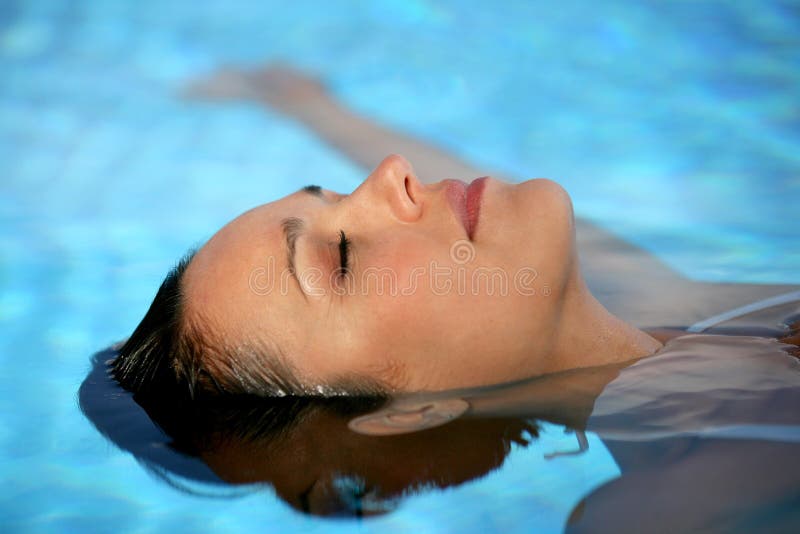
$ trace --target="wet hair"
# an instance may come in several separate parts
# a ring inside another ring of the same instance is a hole
[[[132,334],[121,346],[111,365],[111,374],[124,388],[142,397],[168,394],[177,398],[192,399],[198,395],[224,392],[226,388],[206,369],[207,354],[212,347],[210,332],[187,320],[184,295],[182,289],[182,278],[195,253],[192,249],[169,272],[160,286],[146,314]]]
[[[343,377],[330,384],[304,384],[283,357],[275,350],[269,351],[262,345],[242,342],[231,348],[214,331],[214,325],[195,312],[188,318],[182,286],[182,279],[196,251],[191,249],[169,272],[159,288],[149,309],[130,337],[118,349],[117,355],[109,363],[110,375],[124,388],[134,394],[134,400],[148,412],[156,423],[170,435],[187,437],[187,422],[193,419],[192,414],[214,411],[240,411],[244,397],[248,406],[258,405],[264,416],[274,419],[270,425],[258,425],[276,434],[290,427],[310,403],[306,397],[345,397],[377,399],[386,399],[388,388],[382,382],[359,376]],[[330,399],[322,403],[334,406],[347,403]],[[216,421],[226,419],[215,416]]]
[[[377,396],[345,396],[333,397],[288,395],[283,397],[269,397],[249,395],[198,396],[191,402],[170,402],[168,393],[146,395],[122,390],[118,381],[113,378],[113,363],[119,351],[111,347],[92,355],[90,370],[79,389],[78,399],[81,410],[101,434],[121,449],[132,454],[147,471],[177,489],[191,493],[222,496],[210,486],[204,490],[192,487],[195,482],[220,486],[228,486],[197,457],[204,452],[216,449],[230,440],[258,441],[276,446],[291,434],[292,430],[318,410],[325,410],[342,417],[353,417],[380,408],[387,399]]]
[[[135,393],[146,393],[164,387],[177,387],[182,379],[177,369],[187,369],[186,360],[193,360],[192,344],[182,339],[184,333],[181,324],[183,301],[181,290],[181,279],[195,251],[188,252],[168,274],[160,286],[149,309],[133,333],[120,347],[116,356],[111,363],[111,375],[126,389]]]
[[[172,421],[166,433],[164,420],[173,418],[170,404],[150,403],[145,410],[110,375],[109,359],[115,355],[115,349],[110,348],[91,356],[92,367],[80,387],[78,397],[82,412],[100,433],[123,451],[130,453],[149,474],[181,492],[202,497],[234,498],[272,486],[278,496],[299,511],[318,515],[352,517],[390,512],[408,495],[464,483],[499,467],[514,445],[525,446],[539,435],[538,424],[533,419],[513,417],[460,419],[452,423],[460,426],[462,435],[465,429],[477,424],[473,431],[485,436],[483,423],[495,421],[497,445],[490,462],[478,462],[484,469],[470,473],[435,470],[437,455],[452,456],[455,449],[449,439],[441,439],[442,433],[449,434],[452,426],[427,429],[419,437],[439,435],[436,449],[425,447],[423,451],[432,451],[428,468],[419,473],[421,477],[409,481],[402,494],[382,495],[378,484],[375,491],[365,495],[363,482],[369,478],[366,473],[347,464],[327,464],[335,478],[323,509],[311,509],[307,491],[294,498],[271,479],[248,482],[227,482],[203,458],[229,447],[240,458],[249,453],[249,444],[255,444],[264,454],[256,458],[246,457],[246,462],[263,463],[279,462],[282,455],[295,455],[299,439],[306,439],[305,433],[295,434],[291,431],[296,425],[315,424],[314,416],[330,414],[345,420],[382,408],[386,399],[361,396],[306,396],[260,397],[249,395],[232,395],[216,398],[198,397],[179,418]],[[361,446],[370,447],[368,439],[395,441],[400,447],[411,435],[365,438]],[[382,456],[365,454],[374,461],[381,461]],[[323,464],[337,459],[325,456]],[[345,449],[344,458],[352,454],[352,450]]]

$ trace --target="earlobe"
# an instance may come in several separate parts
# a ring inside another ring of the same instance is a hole
[[[396,402],[375,412],[355,418],[348,423],[348,427],[356,433],[374,436],[384,436],[410,433],[440,426],[458,418],[468,410],[470,403],[460,398],[449,399],[409,401],[405,400]]]

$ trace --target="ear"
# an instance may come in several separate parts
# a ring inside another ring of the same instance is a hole
[[[356,433],[374,436],[383,436],[410,433],[443,425],[461,416],[469,407],[469,403],[461,398],[410,401],[406,399],[392,404],[375,412],[355,418],[349,422],[348,427]]]

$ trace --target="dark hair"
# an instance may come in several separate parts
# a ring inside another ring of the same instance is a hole
[[[258,358],[245,358],[241,348],[234,350],[221,348],[223,344],[217,341],[210,324],[198,324],[198,320],[187,317],[182,284],[183,276],[195,253],[192,249],[169,272],[159,288],[150,307],[142,320],[128,340],[124,342],[112,364],[112,375],[126,390],[145,396],[170,390],[189,399],[204,395],[216,395],[224,393],[274,395],[297,393],[300,385],[290,367],[274,355],[260,354]]]
[[[192,409],[166,435],[157,428],[170,405],[152,405],[146,413],[109,375],[107,362],[116,352],[108,348],[91,357],[92,368],[79,388],[79,401],[82,412],[101,434],[122,450],[131,454],[148,473],[179,491],[202,497],[235,498],[270,486],[282,500],[299,511],[323,516],[358,517],[394,511],[405,496],[460,484],[484,475],[502,464],[514,444],[524,446],[538,436],[538,424],[529,417],[460,418],[446,426],[428,429],[423,432],[394,436],[364,437],[343,447],[343,455],[297,456],[297,446],[305,447],[310,433],[293,434],[290,430],[297,424],[316,424],[315,415],[333,415],[345,422],[351,418],[380,408],[385,401],[377,398],[349,396],[327,397],[256,397],[244,395],[221,397],[215,402],[199,399],[191,405]],[[259,466],[288,465],[290,470],[301,469],[318,459],[322,468],[317,479],[331,486],[323,494],[324,506],[312,508],[307,491],[298,495],[290,490],[280,476],[271,479],[269,469],[264,477],[252,478]],[[380,474],[393,473],[400,464],[381,454],[369,453],[373,445],[381,444],[383,452],[409,450],[425,456],[406,480],[401,493],[381,493]],[[473,445],[471,436],[491,438],[496,445],[479,457],[465,455],[476,460],[467,471],[448,468],[447,459],[462,456],[454,453],[465,444]],[[231,471],[212,459],[217,454],[241,459]],[[341,435],[329,434],[329,425],[319,429],[307,426],[325,441],[340,439]],[[364,466],[354,465],[350,460],[357,451],[364,451],[356,457],[366,460]],[[369,481],[376,491],[365,494],[365,483]]]
[[[200,412],[207,413],[212,405],[229,406],[238,397],[247,396],[247,405],[252,405],[252,397],[268,398],[281,415],[275,419],[275,427],[289,427],[302,411],[291,407],[306,405],[297,398],[307,397],[342,396],[385,398],[387,389],[383,383],[363,377],[348,377],[319,389],[308,384],[302,384],[291,367],[279,353],[241,343],[233,349],[216,335],[210,321],[199,319],[200,313],[195,311],[188,317],[182,285],[182,279],[195,253],[191,249],[167,275],[159,288],[149,309],[130,337],[118,350],[118,354],[110,363],[111,376],[124,388],[134,394],[134,398],[169,435],[176,436],[184,433],[189,414]]]
[[[205,451],[212,450],[230,440],[257,440],[272,444],[279,444],[293,428],[316,410],[325,410],[343,417],[352,417],[377,409],[385,402],[385,398],[357,396],[323,397],[301,396],[267,397],[248,395],[226,395],[213,398],[200,397],[179,406],[170,402],[160,402],[156,399],[166,399],[167,393],[144,395],[121,390],[118,382],[111,376],[114,359],[118,354],[116,348],[108,348],[93,355],[89,372],[79,388],[78,400],[82,411],[100,433],[121,449],[132,454],[147,471],[180,490],[205,495],[226,496],[211,487],[193,488],[195,482],[217,486],[228,485],[197,457]]]
[[[184,335],[182,324],[183,299],[181,289],[181,279],[195,251],[188,252],[168,274],[160,286],[152,303],[142,320],[129,338],[119,347],[117,355],[111,363],[111,375],[126,389],[132,392],[145,394],[165,386],[178,387],[183,378],[188,378],[184,371],[195,367],[187,364],[196,360],[194,355],[193,344],[181,339]],[[186,385],[191,397],[194,387],[193,380],[188,380]]]

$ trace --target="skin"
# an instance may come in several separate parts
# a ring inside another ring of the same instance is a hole
[[[254,69],[223,67],[205,77],[194,80],[182,89],[182,96],[192,100],[224,102],[236,100],[266,107],[293,120],[366,171],[373,168],[387,153],[400,152],[411,160],[422,182],[429,183],[448,177],[468,178],[487,173],[485,168],[477,168],[455,154],[360,114],[335,97],[321,81],[288,65],[272,64]],[[713,283],[688,279],[648,251],[625,241],[588,220],[577,217],[576,224],[582,274],[594,295],[614,315],[640,328],[672,326],[681,329],[709,317],[758,300],[800,289],[800,286],[759,284]],[[518,177],[511,177],[506,181],[517,181]],[[426,102],[420,102],[422,110]]]
[[[306,385],[332,385],[345,376],[365,376],[381,381],[396,391],[436,390],[497,383],[565,369],[626,360],[654,353],[661,343],[610,314],[589,294],[576,261],[574,222],[569,195],[553,181],[541,179],[511,185],[491,178],[486,182],[477,229],[471,242],[461,221],[446,198],[447,181],[423,185],[406,159],[394,154],[384,159],[353,193],[346,196],[327,191],[318,196],[302,191],[244,213],[220,230],[198,252],[184,275],[184,289],[188,319],[212,329],[226,346],[250,345],[263,348],[260,354],[278,354],[293,367]],[[253,273],[263,273],[273,261],[276,280],[289,267],[282,224],[289,217],[303,220],[303,235],[296,242],[295,271],[303,287],[293,279],[266,292],[263,277],[257,290],[253,290]],[[340,229],[351,242],[351,278],[338,280]],[[505,293],[473,278],[479,268],[494,269],[509,281]],[[397,281],[396,292],[364,274],[375,268]],[[521,292],[513,282],[520,270],[536,274]],[[473,259],[464,263],[453,251],[455,246],[467,248]],[[446,273],[432,281],[432,272]]]
[[[354,371],[384,378],[398,388],[427,389],[486,383],[561,369],[566,372],[545,375],[531,383],[537,387],[519,392],[520,410],[497,405],[491,398],[470,401],[472,414],[530,415],[582,429],[598,392],[615,376],[618,366],[586,367],[647,353],[659,344],[606,312],[589,293],[577,266],[570,229],[559,226],[569,201],[557,185],[544,181],[522,184],[513,198],[549,199],[545,207],[562,216],[538,217],[535,201],[519,209],[492,209],[495,229],[486,231],[485,215],[474,244],[477,256],[468,268],[503,260],[507,266],[526,264],[536,250],[547,250],[554,269],[548,270],[540,261],[534,265],[562,285],[538,311],[522,298],[492,303],[485,295],[458,299],[427,292],[388,299],[378,295],[317,296],[301,300],[293,292],[280,299],[243,290],[251,273],[282,246],[281,217],[303,216],[310,235],[300,246],[298,269],[316,261],[337,265],[336,233],[343,228],[354,243],[355,265],[377,260],[408,273],[414,259],[446,260],[453,240],[444,216],[425,215],[410,221],[398,218],[388,185],[377,177],[348,198],[327,191],[323,200],[300,193],[246,213],[222,230],[197,254],[183,283],[192,317],[230,344],[255,343],[283,354],[311,381],[324,381]],[[304,491],[313,513],[325,513],[334,494],[333,481],[343,473],[359,473],[370,487],[380,487],[384,496],[399,496],[406,489],[434,479],[441,487],[477,477],[499,464],[508,448],[499,447],[508,436],[506,425],[463,428],[464,419],[422,433],[378,438],[351,433],[346,421],[316,412],[278,448],[229,441],[225,447],[205,452],[202,457],[223,479],[236,483],[272,480],[279,494],[296,508]],[[651,505],[678,505],[658,520],[664,525],[676,520],[683,530],[699,508],[705,511],[708,497],[721,496],[741,514],[741,496],[725,492],[751,486],[753,480],[778,481],[769,502],[776,502],[798,478],[775,451],[730,455],[710,441],[699,447],[677,442],[648,455],[611,448],[623,472],[644,469],[595,490],[575,511],[568,524],[572,529],[593,528],[644,510],[642,522],[656,517]],[[582,257],[590,283],[607,307],[636,324],[684,324],[795,287],[706,284],[683,279],[648,254],[583,221],[578,221]],[[469,166],[428,146],[371,123],[327,98],[322,88],[289,69],[271,68],[259,73],[223,72],[193,96],[254,99],[297,119],[360,164],[372,164],[376,154],[398,149],[414,158],[426,179],[437,176],[475,176]],[[425,211],[444,205],[434,199],[442,184],[421,188],[411,179],[410,189]],[[405,165],[399,157],[389,157],[367,180],[386,167]],[[526,350],[501,352],[510,338]],[[415,445],[413,437],[441,438]],[[514,187],[495,182],[495,193]],[[761,459],[752,474],[746,467],[754,459]],[[424,222],[431,231],[413,234]],[[704,468],[714,476],[697,480]],[[667,339],[676,332],[664,331],[656,337]],[[626,464],[624,451],[635,461]],[[797,344],[796,332],[787,341]]]
[[[495,181],[487,189],[487,199],[494,193],[514,191],[516,201],[500,209],[502,195],[495,195],[494,208],[486,207],[476,237],[474,261],[464,266],[470,272],[478,266],[503,267],[511,278],[521,264],[536,269],[537,298],[498,298],[432,295],[421,288],[412,295],[380,300],[377,295],[326,299],[329,314],[309,313],[259,295],[242,295],[242,280],[269,255],[253,250],[247,234],[265,234],[260,217],[271,207],[261,206],[214,238],[196,257],[186,278],[206,279],[210,282],[187,283],[189,304],[206,329],[212,329],[229,344],[265,345],[268,353],[284,355],[287,362],[300,370],[309,384],[329,382],[355,372],[382,380],[396,389],[431,389],[484,384],[573,368],[615,362],[653,353],[663,341],[683,333],[683,326],[756,300],[798,289],[792,286],[704,283],[685,279],[656,258],[582,219],[574,221],[565,191],[549,181],[524,182],[515,187]],[[369,120],[332,98],[322,83],[286,65],[272,65],[253,71],[226,67],[187,86],[182,93],[185,98],[208,100],[243,100],[265,105],[300,122],[355,163],[368,168],[383,154],[398,150],[412,158],[420,173],[412,189],[430,192],[441,188],[439,177],[474,177],[480,172],[452,154]],[[326,262],[335,263],[337,233],[342,228],[353,242],[355,258],[371,268],[390,267],[403,288],[411,269],[431,264],[454,267],[447,252],[461,233],[440,228],[413,238],[412,230],[443,223],[427,209],[447,211],[441,199],[422,205],[425,215],[413,223],[400,219],[390,233],[373,233],[388,219],[374,206],[348,200],[334,217],[313,226],[318,248],[328,246]],[[394,164],[402,168],[401,158],[390,157],[378,166],[370,179]],[[582,261],[576,261],[574,231],[576,225]],[[272,207],[291,214],[289,199]],[[535,203],[537,192],[556,201]],[[656,325],[677,325],[678,329],[651,329]],[[630,326],[647,327],[653,338]],[[239,257],[243,250],[250,250],[250,258]],[[280,214],[271,215],[273,228]],[[357,195],[376,188],[362,187]],[[237,239],[242,245],[222,244]],[[545,284],[552,294],[544,299]]]

